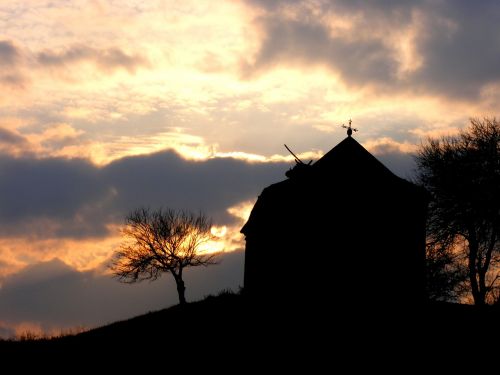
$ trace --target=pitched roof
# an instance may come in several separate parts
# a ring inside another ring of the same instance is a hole
[[[360,168],[364,170],[371,170],[373,173],[389,175],[393,175],[393,173],[380,162],[352,137],[347,137],[313,164],[313,167],[317,170],[325,171],[328,169],[334,169],[341,168],[356,169]]]
[[[269,210],[275,210],[284,201],[296,201],[294,197],[300,197],[303,192],[322,194],[330,194],[334,191],[341,191],[353,189],[371,191],[375,194],[385,190],[397,192],[404,195],[413,194],[426,197],[426,191],[410,182],[395,175],[352,137],[347,137],[322,157],[310,166],[298,165],[296,173],[288,174],[290,178],[266,187],[261,194],[248,220],[240,232],[247,233],[255,221],[259,221],[259,217],[269,215]]]

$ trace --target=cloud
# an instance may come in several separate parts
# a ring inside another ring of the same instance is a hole
[[[442,95],[458,99],[476,100],[486,86],[500,81],[500,48],[500,24],[498,20],[500,5],[494,1],[486,1],[479,4],[463,1],[430,2],[426,1],[409,2],[383,1],[378,2],[336,1],[303,2],[299,1],[271,2],[248,0],[249,4],[262,10],[255,23],[261,29],[261,43],[256,53],[242,67],[247,75],[268,70],[280,65],[310,69],[315,65],[326,66],[337,74],[348,85],[374,86],[379,90],[388,89]]]
[[[50,155],[55,156],[69,156],[65,154],[69,148],[75,147],[77,145],[81,146],[82,150],[74,156],[81,157],[87,156],[81,152],[86,146],[82,137],[85,133],[83,130],[77,129],[66,123],[53,123],[43,129],[38,130],[36,133],[29,133],[25,135],[27,139],[37,150],[39,156],[46,156]]]
[[[384,137],[373,140],[369,140],[364,143],[365,147],[371,152],[378,155],[397,152],[398,153],[408,154],[416,151],[418,147],[415,144],[407,142],[398,142],[388,137]]]
[[[163,151],[156,154],[123,158],[100,168],[83,159],[12,157],[6,155],[0,156],[0,233],[5,236],[33,236],[37,238],[80,238],[105,236],[109,233],[108,225],[122,222],[127,211],[142,206],[158,207],[163,206],[203,211],[214,218],[221,225],[235,220],[225,210],[242,201],[256,197],[263,187],[284,177],[284,173],[288,168],[289,163],[252,163],[230,158],[216,158],[203,161],[187,161],[171,151]]]
[[[4,144],[15,145],[24,144],[27,140],[22,136],[8,129],[2,128],[0,128],[0,144]]]
[[[20,59],[21,55],[17,47],[10,41],[5,40],[0,42],[0,66],[12,66],[16,64]]]
[[[122,48],[111,46],[103,48],[96,48],[83,44],[73,44],[65,48],[38,50],[29,48],[25,45],[19,47],[9,40],[2,40],[0,44],[0,66],[2,70],[0,74],[0,84],[8,88],[26,88],[33,78],[40,83],[44,77],[37,72],[35,68],[50,68],[52,72],[62,73],[66,77],[78,76],[71,73],[75,68],[75,64],[89,63],[102,73],[110,73],[122,69],[133,75],[139,68],[150,67],[150,62],[146,57],[137,53],[128,53]],[[80,76],[83,74],[80,68]]]
[[[396,71],[396,64],[389,49],[379,40],[370,40],[352,41],[339,37],[332,37],[324,26],[315,22],[291,20],[279,18],[266,18],[261,20],[267,35],[256,57],[256,62],[254,66],[246,69],[263,69],[278,63],[292,64],[298,64],[304,67],[316,64],[331,66],[342,73],[343,78],[353,83],[359,84],[369,82],[384,82],[391,81]]]
[[[18,73],[14,73],[10,74],[4,74],[0,76],[0,83],[7,87],[14,88],[25,88],[27,81],[26,77]]]
[[[498,21],[500,13],[500,4],[495,1],[486,1],[476,4],[466,1],[448,1],[440,5],[426,9],[425,30],[423,37],[417,40],[417,48],[423,56],[424,67],[415,73],[412,83],[424,82],[427,87],[435,91],[466,98],[475,98],[484,86],[492,82],[500,82],[500,72],[498,68],[500,61],[500,25]]]
[[[385,138],[374,141],[368,141],[364,146],[381,162],[394,173],[400,177],[410,180],[412,179],[416,166],[414,158],[414,153],[417,148],[415,145],[404,142],[405,143],[400,143],[388,138]]]
[[[29,154],[31,151],[31,146],[29,141],[22,135],[15,131],[8,129],[0,127],[0,155],[4,154],[16,156],[23,154]]]
[[[130,73],[134,73],[137,68],[148,66],[149,62],[145,57],[138,54],[129,54],[120,49],[115,47],[103,49],[98,49],[83,45],[75,45],[60,52],[49,50],[44,51],[37,54],[36,59],[39,64],[46,67],[60,67],[81,62],[93,62],[98,68],[104,72],[108,72],[120,68],[127,70]]]
[[[56,258],[52,260],[32,265],[5,280],[0,291],[0,335],[7,337],[24,327],[34,327],[48,333],[57,333],[62,329],[80,326],[90,328],[170,306],[178,302],[174,281],[168,273],[154,283],[122,284],[109,276],[90,271],[78,272]],[[187,287],[186,294],[189,301],[200,299],[209,294],[214,294],[227,288],[237,291],[243,282],[243,252],[239,251],[221,256],[221,263],[207,268],[203,267],[186,269],[184,279]]]
[[[50,156],[72,156],[67,154],[72,150],[78,142],[82,147],[82,136],[85,132],[79,129],[74,128],[68,124],[64,123],[55,123],[47,125],[41,128],[34,128],[35,132],[26,131],[26,127],[24,127],[25,133],[21,133],[15,128],[24,126],[22,121],[11,123],[7,120],[5,127],[0,126],[0,154],[5,154],[6,156],[38,159]],[[88,155],[81,151],[72,155],[83,157]]]
[[[29,236],[62,236],[70,234],[84,236],[104,234],[103,228],[98,225],[86,225],[81,216],[85,208],[99,203],[106,195],[106,187],[99,180],[99,171],[91,163],[81,160],[21,158],[14,158],[4,155],[0,160],[0,170],[3,177],[0,183],[0,215],[1,231],[3,235],[10,236],[24,235]]]
[[[284,172],[288,169],[289,163],[251,163],[241,160],[230,158],[215,158],[202,161],[189,161],[181,158],[173,152],[168,151],[150,155],[125,158],[116,161],[110,164],[103,170],[107,180],[118,192],[112,203],[116,212],[142,205],[160,206],[159,205],[196,210],[200,209],[213,217],[221,224],[227,223],[233,220],[225,211],[230,207],[242,201],[256,197],[263,187],[271,183],[284,178]]]
[[[0,84],[8,88],[24,88],[28,80],[20,71],[19,69],[23,64],[23,55],[18,47],[11,41],[7,40],[0,41],[0,66],[1,70],[0,75]]]

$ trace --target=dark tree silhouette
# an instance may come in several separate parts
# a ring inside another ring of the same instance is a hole
[[[123,282],[132,283],[145,280],[156,280],[164,272],[170,272],[175,280],[180,304],[185,304],[185,285],[183,279],[183,271],[185,267],[206,266],[216,263],[216,253],[200,253],[200,246],[216,238],[211,233],[212,222],[205,215],[201,214],[196,215],[190,212],[167,209],[152,210],[144,208],[140,208],[130,213],[126,219],[126,225],[123,231],[125,239],[119,250],[115,254],[111,267],[114,274]]]
[[[432,301],[453,301],[458,302],[465,293],[464,283],[467,279],[467,273],[463,263],[461,254],[455,253],[452,248],[444,246],[439,243],[428,242],[426,245],[426,286],[427,298]]]
[[[500,124],[495,118],[482,120],[472,119],[470,127],[456,136],[437,139],[430,139],[422,145],[416,159],[418,168],[417,179],[431,194],[432,198],[429,208],[428,237],[430,245],[443,247],[464,256],[467,268],[469,287],[475,304],[480,305],[492,302],[500,275],[496,266],[500,260],[500,137]]]

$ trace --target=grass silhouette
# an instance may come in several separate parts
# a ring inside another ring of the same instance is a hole
[[[314,358],[310,366],[326,361],[333,355],[358,353],[371,354],[381,351],[392,353],[400,352],[425,360],[425,356],[432,356],[436,353],[463,349],[463,344],[471,339],[494,338],[500,334],[499,325],[491,325],[486,331],[480,322],[495,322],[500,316],[500,306],[487,306],[479,309],[475,306],[444,303],[429,303],[412,309],[391,307],[390,311],[358,305],[354,308],[336,306],[326,300],[316,304],[294,303],[278,306],[266,301],[249,300],[245,294],[223,291],[215,296],[209,296],[202,300],[172,307],[85,331],[56,337],[33,337],[26,335],[19,340],[0,340],[0,352],[4,358],[26,357],[38,358],[41,362],[56,358],[81,360],[84,352],[89,361],[113,361],[117,352],[125,361],[144,357],[173,358],[180,363],[197,363],[208,358],[220,358],[245,359],[255,364],[263,361],[290,366],[296,361],[305,361]],[[478,330],[466,331],[471,324],[476,324]],[[493,344],[490,348],[498,348],[498,344]],[[409,350],[415,346],[419,351]]]

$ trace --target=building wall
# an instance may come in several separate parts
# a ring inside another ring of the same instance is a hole
[[[330,299],[339,305],[365,303],[397,303],[422,300],[424,288],[425,228],[426,198],[412,191],[384,185],[368,187],[364,184],[350,186],[348,190],[336,183],[311,186],[302,186],[262,196],[258,225],[246,236],[245,289],[249,294],[274,300],[285,299]]]

